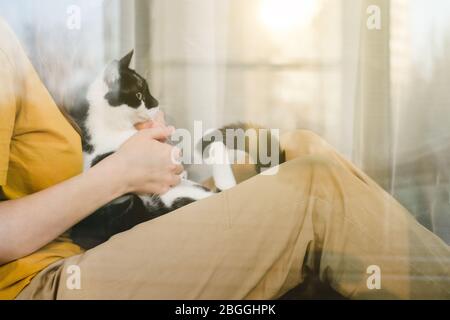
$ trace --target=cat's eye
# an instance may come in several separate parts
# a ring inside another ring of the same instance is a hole
[[[138,92],[136,95],[136,96],[141,102],[143,100],[143,96],[142,93]]]

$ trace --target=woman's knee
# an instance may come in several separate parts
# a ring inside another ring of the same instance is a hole
[[[339,165],[334,159],[326,154],[309,154],[304,156],[292,159],[288,161],[284,164],[279,167],[279,173],[294,177],[302,176],[303,177],[311,177],[311,175],[315,175],[319,174],[322,178],[327,175],[331,177],[331,173],[336,170]]]
[[[286,133],[282,135],[281,140],[281,146],[285,150],[287,161],[301,156],[324,153],[323,152],[329,149],[329,146],[325,140],[317,134],[309,130],[295,130]]]

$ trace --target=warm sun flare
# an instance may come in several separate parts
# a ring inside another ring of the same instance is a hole
[[[274,31],[286,31],[294,27],[307,25],[311,20],[316,12],[317,0],[262,0],[261,15],[262,20],[267,27]]]

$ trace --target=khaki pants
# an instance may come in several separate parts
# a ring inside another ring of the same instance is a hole
[[[254,177],[229,190],[190,205],[160,218],[142,224],[126,232],[116,235],[107,242],[83,254],[55,263],[36,276],[28,287],[19,295],[18,299],[274,299],[315,275],[345,297],[357,299],[450,299],[450,249],[444,242],[416,222],[409,212],[363,173],[342,157],[318,136],[306,131],[297,131],[283,136],[282,143],[287,151],[288,163],[282,164],[277,175]],[[80,268],[81,289],[70,290],[67,284],[73,264]]]

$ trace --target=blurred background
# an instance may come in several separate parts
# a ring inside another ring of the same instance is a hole
[[[135,47],[135,67],[149,82],[152,93],[161,103],[171,122],[178,127],[192,129],[194,120],[202,120],[205,128],[216,127],[238,120],[249,121],[284,131],[299,128],[312,130],[321,135],[345,156],[353,161],[412,212],[420,222],[450,244],[450,87],[450,2],[446,0],[145,0],[18,0],[12,1],[0,0],[0,16],[7,20],[22,42],[29,56],[57,103],[70,109],[79,89],[89,83],[108,61],[119,58]],[[379,8],[379,28],[371,29],[367,24]]]

